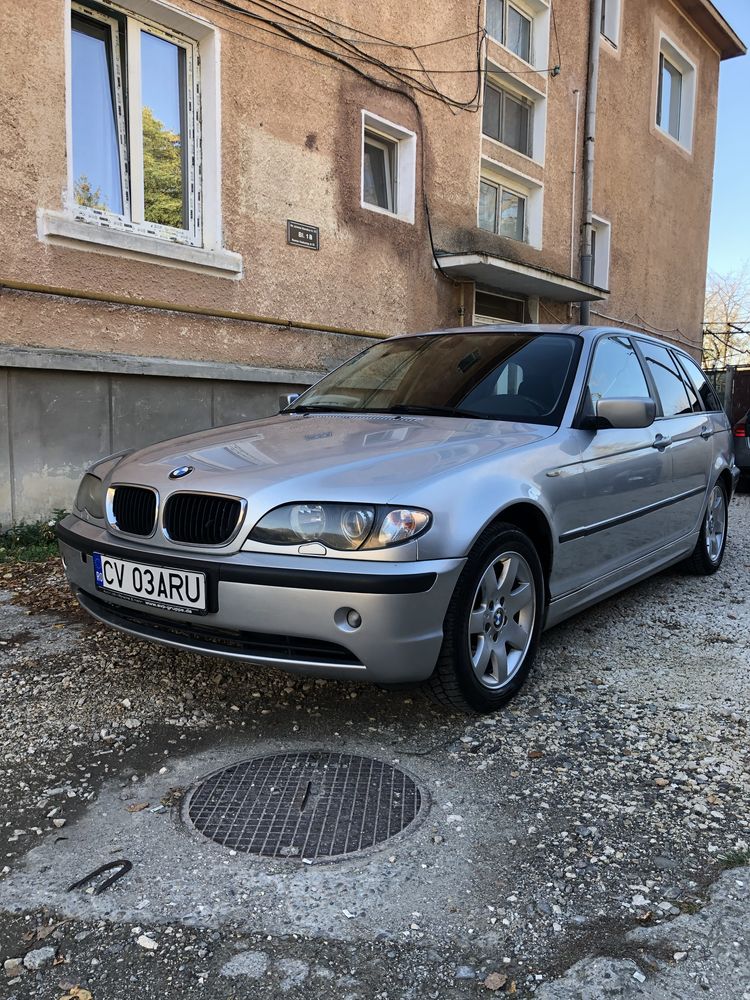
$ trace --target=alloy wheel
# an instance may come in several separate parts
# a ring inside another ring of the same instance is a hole
[[[722,554],[726,530],[727,517],[726,500],[723,489],[717,483],[710,496],[705,518],[705,543],[709,560],[713,563],[717,563]]]
[[[521,667],[532,639],[536,617],[536,589],[531,566],[520,553],[509,551],[494,557],[482,576],[475,592],[468,623],[468,643],[470,660],[477,680],[484,686],[492,690],[498,690],[506,686]]]

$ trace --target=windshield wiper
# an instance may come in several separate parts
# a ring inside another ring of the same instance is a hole
[[[329,404],[304,404],[306,405],[294,406],[281,412],[290,413],[329,412],[345,412],[349,413],[356,412],[361,412],[359,408],[347,407]]]

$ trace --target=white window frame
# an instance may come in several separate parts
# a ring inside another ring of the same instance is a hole
[[[484,87],[495,91],[501,95],[501,109],[500,136],[496,137],[484,131],[484,110],[487,103],[483,99],[482,132],[485,137],[510,149],[522,156],[533,159],[534,149],[534,104],[527,97],[499,84],[491,78],[486,78]],[[526,151],[517,148],[503,141],[502,136],[505,101],[507,97],[528,109],[527,122]]]
[[[416,133],[364,109],[361,113],[360,148],[360,203],[362,208],[413,224],[415,220],[416,172],[416,150],[417,140]],[[366,202],[364,195],[365,135],[377,141],[395,144],[394,152],[396,157],[395,173],[394,211]]]
[[[666,34],[661,33],[656,64],[656,101],[654,119],[655,127],[659,133],[688,152],[692,152],[695,118],[696,81],[697,73],[696,65],[685,52],[677,47]],[[659,124],[660,100],[662,89],[661,73],[662,67],[662,59],[667,60],[682,76],[679,122],[679,134],[675,137],[669,130],[669,124]]]
[[[592,216],[593,229],[596,234],[596,250],[592,278],[593,286],[604,289],[609,289],[610,262],[611,256],[611,223],[603,218]]]
[[[513,3],[508,0],[501,0],[503,8],[502,38],[492,35],[488,32],[488,36],[515,56],[530,65],[534,65],[535,39],[535,18],[532,12],[518,3]],[[529,22],[529,59],[525,58],[507,45],[508,27],[508,9],[512,7],[515,12]],[[485,23],[488,24],[487,11],[489,0],[485,0],[486,5],[485,16]]]
[[[497,199],[494,228],[490,230],[481,225],[479,214],[479,202],[477,208],[477,225],[485,232],[491,232],[506,239],[511,239],[517,242],[527,243],[527,226],[528,198],[527,194],[517,190],[502,180],[483,174],[480,178],[480,192],[482,183],[493,186],[497,192]],[[520,240],[516,237],[510,237],[498,230],[502,198],[504,191],[523,201],[523,232]]]
[[[603,0],[604,4],[602,13],[601,34],[613,47],[618,48],[620,43],[621,21],[621,15],[622,11],[621,0]]]
[[[387,206],[373,206],[372,202],[366,202],[369,207],[377,207],[391,214],[396,214],[398,191],[398,143],[392,139],[384,136],[380,133],[365,127],[363,139],[363,200],[364,198],[364,145],[371,145],[384,151],[388,168],[385,172],[386,192],[386,198]]]
[[[183,230],[164,228],[169,232],[157,235],[152,226],[145,232],[131,225],[122,225],[123,217],[113,217],[112,223],[101,218],[91,222],[74,202],[72,90],[72,46],[71,11],[73,0],[63,0],[66,83],[66,124],[67,180],[62,210],[39,207],[37,214],[37,236],[43,242],[85,251],[97,252],[237,280],[243,275],[243,256],[224,247],[221,205],[221,162],[220,35],[214,24],[196,14],[187,14],[175,7],[155,0],[122,0],[128,8],[108,0],[98,0],[99,5],[156,24],[161,30],[182,35],[197,46],[200,63],[200,132],[195,136],[201,152],[201,191],[200,244],[178,239]]]
[[[526,18],[531,21],[530,54],[529,61],[525,60],[506,45],[503,39],[499,39],[488,33],[488,37],[493,45],[499,46],[513,57],[530,66],[540,71],[546,70],[549,65],[549,46],[550,12],[549,0],[513,0],[510,4],[516,11]],[[509,0],[505,1],[503,33],[507,35],[507,8]],[[487,29],[487,0],[485,0],[484,23]]]
[[[481,123],[482,139],[527,160],[544,165],[546,149],[546,131],[547,101],[545,93],[518,79],[509,80],[507,75],[500,75],[494,63],[488,62],[484,73],[482,119]],[[526,102],[529,107],[529,153],[525,153],[484,132],[484,86],[489,86],[494,89],[506,93],[512,98]]]
[[[479,200],[482,180],[503,187],[525,198],[524,244],[534,249],[541,249],[543,240],[543,219],[544,187],[541,182],[502,163],[487,156],[482,156],[480,162],[479,178],[477,186],[477,227],[479,222]]]
[[[518,321],[489,316],[477,313],[476,308],[477,294],[488,295],[500,299],[522,302],[524,306],[524,316],[528,313],[530,321],[534,321],[532,316],[531,301],[528,296],[483,288],[477,288],[475,283],[474,289],[472,326],[493,325],[514,325]]]
[[[121,171],[123,190],[123,215],[79,205],[75,202],[72,168],[73,155],[72,138],[69,148],[70,177],[68,194],[69,204],[75,220],[196,246],[202,245],[199,178],[201,174],[200,111],[200,81],[197,43],[192,39],[119,5],[110,2],[106,5],[126,20],[127,49],[126,66],[121,65],[118,21],[102,14],[100,10],[77,0],[71,0],[71,13],[76,12],[109,26],[112,33],[112,47],[117,87],[116,126],[120,144]],[[147,221],[144,216],[142,112],[140,59],[141,51],[141,35],[144,31],[178,46],[185,52],[186,94],[187,109],[185,117],[187,152],[183,159],[188,175],[184,183],[187,191],[187,227],[179,228]],[[127,113],[122,98],[122,77],[128,80]],[[126,117],[129,124],[129,151],[126,145]],[[69,19],[68,30],[72,30]]]

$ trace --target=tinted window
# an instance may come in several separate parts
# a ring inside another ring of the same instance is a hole
[[[651,395],[639,360],[631,343],[628,338],[615,336],[601,340],[597,344],[588,384],[591,403],[601,399],[618,398],[643,398]]]
[[[680,354],[678,359],[703,403],[704,408],[709,411],[720,411],[722,407],[712,387],[704,374],[699,367],[692,359]]]
[[[656,384],[664,416],[672,416],[692,412],[692,407],[682,378],[670,353],[665,349],[644,341],[639,342],[647,364]]]
[[[684,370],[679,363],[679,357],[675,352],[671,352],[672,361],[676,362],[676,367],[681,376],[687,392],[691,410],[694,412],[703,412],[703,406],[697,392],[689,378],[687,378]]]
[[[318,409],[372,412],[427,412],[465,415],[557,425],[566,403],[580,348],[580,338],[566,335],[531,335],[524,333],[466,333],[396,338],[367,350],[324,378],[300,398],[292,409]]]

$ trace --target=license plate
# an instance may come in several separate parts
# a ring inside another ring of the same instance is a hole
[[[206,614],[206,575],[203,573],[136,563],[93,552],[96,587],[101,590],[140,603],[173,611]]]

